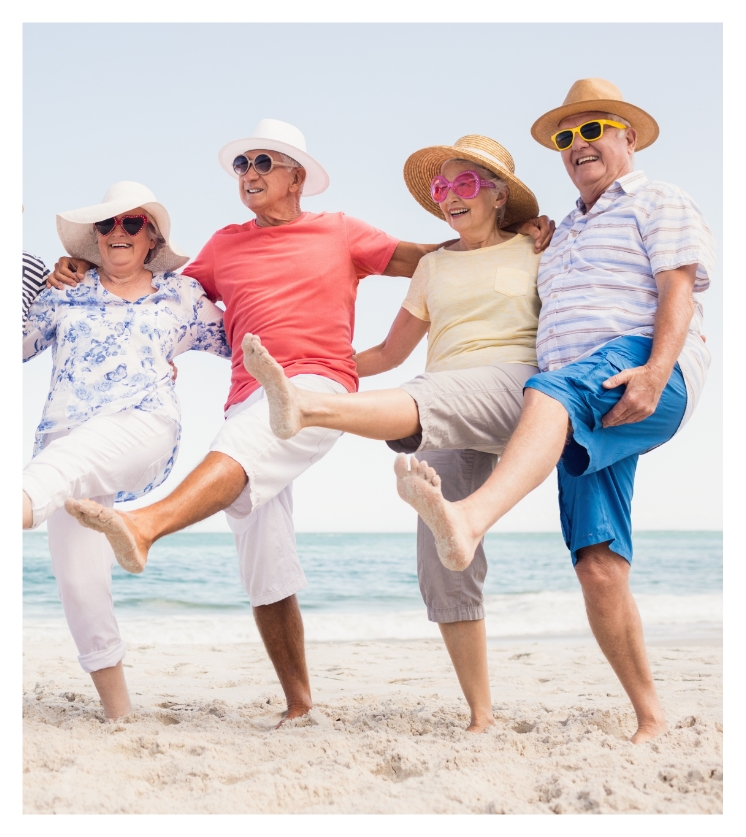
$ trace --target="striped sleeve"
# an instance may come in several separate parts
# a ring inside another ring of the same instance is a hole
[[[44,289],[46,282],[46,278],[50,272],[41,260],[36,257],[24,252],[22,263],[22,298],[23,320],[25,322],[31,305],[39,294]]]
[[[649,258],[652,271],[654,275],[662,271],[671,270],[690,264],[697,264],[694,292],[705,291],[709,286],[715,263],[715,247],[714,238],[697,204],[682,190],[668,184],[654,183],[651,190],[657,199],[652,203],[648,220],[642,231],[643,242]]]

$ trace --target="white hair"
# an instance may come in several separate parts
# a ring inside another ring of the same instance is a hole
[[[632,127],[629,121],[615,114],[611,113],[607,113],[606,116],[607,119],[618,122],[626,126],[627,129]],[[622,129],[617,129],[619,138],[624,136],[627,131]]]
[[[165,239],[160,232],[154,220],[146,211],[145,213],[148,218],[148,222],[146,225],[146,232],[150,241],[156,242],[156,246],[151,248],[145,259],[145,264],[151,261],[155,258],[161,247],[165,243]]]
[[[632,126],[629,121],[615,114],[607,113],[606,115],[607,119],[619,122],[627,127],[624,129],[616,129],[620,139],[624,138],[626,134],[626,128],[631,128]],[[629,156],[633,165],[634,163],[634,149]]]
[[[290,156],[282,152],[277,151],[274,153],[278,154],[281,159],[281,161],[285,163],[294,167],[300,168],[304,168],[301,163],[296,160]]]
[[[508,183],[502,179],[489,169],[471,160],[459,158],[452,158],[443,162],[445,163],[451,162],[464,163],[470,165],[483,179],[488,180],[496,185],[496,197],[500,197],[504,195],[508,197],[510,193],[510,189]],[[501,225],[505,214],[506,204],[504,204],[497,210],[497,227]]]
[[[163,242],[165,239],[161,235],[157,227],[153,221],[149,221],[146,226],[146,230],[149,240],[154,241],[157,243]]]

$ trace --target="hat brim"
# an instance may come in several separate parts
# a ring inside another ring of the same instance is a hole
[[[248,151],[261,150],[277,151],[288,155],[299,162],[306,172],[306,178],[303,188],[303,196],[307,197],[317,195],[325,191],[329,184],[329,177],[326,171],[314,158],[295,146],[272,139],[255,137],[235,140],[225,145],[219,152],[218,157],[220,164],[228,174],[237,180],[239,179],[232,167],[233,161],[236,157]]]
[[[636,151],[642,150],[655,142],[659,134],[659,126],[652,116],[640,108],[622,101],[609,99],[583,101],[561,106],[546,113],[535,121],[531,129],[531,136],[543,146],[555,151],[558,150],[550,137],[559,130],[559,123],[564,119],[575,114],[590,112],[613,113],[628,121],[637,133]]]
[[[406,161],[404,167],[404,178],[409,191],[421,206],[437,218],[446,222],[440,206],[431,198],[430,185],[433,178],[439,174],[443,163],[448,160],[456,158],[469,160],[487,169],[506,182],[510,188],[504,216],[500,226],[504,227],[529,220],[538,216],[539,212],[538,202],[533,192],[512,173],[495,164],[494,160],[477,152],[454,146],[439,145],[425,148],[413,153]]]
[[[101,259],[96,232],[93,227],[94,223],[140,207],[150,215],[164,241],[157,244],[152,257],[144,266],[154,273],[172,271],[184,266],[190,259],[170,238],[170,218],[164,206],[157,202],[132,203],[132,199],[121,199],[57,214],[56,219],[57,230],[61,241],[68,254],[74,258],[84,259],[92,264],[100,265]]]

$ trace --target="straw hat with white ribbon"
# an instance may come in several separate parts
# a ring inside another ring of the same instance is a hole
[[[509,185],[509,194],[501,227],[528,220],[538,216],[539,209],[537,200],[532,191],[514,175],[515,167],[511,154],[496,141],[481,135],[466,135],[451,145],[440,145],[424,148],[410,155],[404,166],[404,178],[408,189],[421,206],[441,220],[445,220],[440,207],[431,197],[430,186],[432,179],[439,174],[443,163],[450,159],[462,159],[476,163],[490,171]]]
[[[288,123],[273,119],[261,119],[250,137],[234,140],[222,147],[218,155],[220,164],[232,177],[239,179],[233,170],[233,162],[236,157],[249,151],[262,150],[276,151],[286,154],[298,162],[306,170],[306,178],[303,188],[303,196],[311,196],[319,194],[328,188],[329,180],[327,172],[306,150],[306,144],[304,136],[299,129]]]
[[[640,108],[625,101],[618,87],[606,80],[598,78],[589,78],[576,81],[570,89],[562,106],[552,109],[536,120],[531,129],[531,134],[536,141],[552,150],[558,150],[550,138],[559,130],[559,123],[564,119],[575,114],[590,112],[612,113],[623,118],[635,129],[637,136],[636,151],[642,150],[655,142],[659,134],[658,124],[652,116]]]
[[[99,265],[101,260],[96,231],[93,224],[141,207],[155,225],[159,233],[159,240],[145,264],[154,273],[177,270],[190,260],[170,238],[170,217],[164,206],[156,200],[155,196],[145,185],[130,181],[120,181],[109,188],[100,204],[60,213],[56,216],[57,230],[63,246],[71,257],[84,259],[93,264]]]

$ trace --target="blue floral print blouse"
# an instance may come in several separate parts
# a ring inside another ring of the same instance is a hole
[[[181,429],[179,400],[176,394],[169,361],[187,350],[206,351],[228,359],[231,355],[223,324],[223,312],[207,298],[201,285],[190,277],[168,272],[153,274],[154,292],[133,302],[121,298],[102,287],[96,268],[88,271],[81,284],[61,290],[47,289],[40,294],[30,308],[23,335],[23,362],[52,347],[53,367],[49,394],[36,434],[35,455],[43,448],[46,434],[75,427],[96,416],[132,409],[154,412],[171,417]],[[137,493],[119,492],[117,501],[136,499],[161,484],[169,474],[177,455],[179,440],[164,471],[153,482]]]

